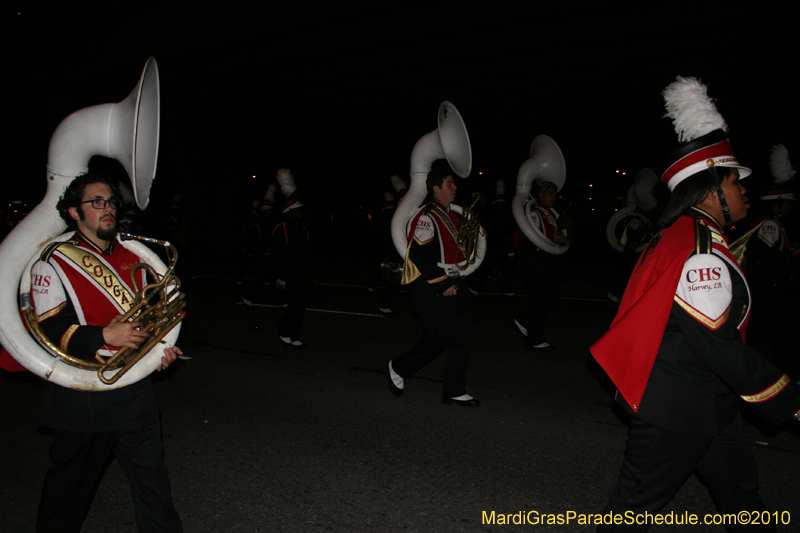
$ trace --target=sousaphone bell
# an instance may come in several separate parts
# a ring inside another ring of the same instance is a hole
[[[120,161],[131,179],[137,205],[143,209],[148,205],[150,188],[155,175],[159,142],[160,106],[160,85],[156,60],[151,57],[147,61],[137,85],[126,99],[117,103],[91,106],[72,113],[59,124],[50,141],[47,168],[47,189],[44,199],[6,238],[0,246],[0,270],[3,274],[0,284],[0,342],[17,361],[33,374],[62,386],[85,390],[104,390],[126,386],[147,376],[159,366],[165,347],[175,344],[180,326],[172,328],[158,345],[141,357],[138,363],[113,384],[105,384],[95,372],[84,370],[45,350],[27,332],[20,317],[17,294],[25,306],[30,300],[30,267],[38,258],[42,247],[50,242],[67,240],[73,233],[61,233],[67,228],[56,207],[57,202],[74,178],[88,171],[89,161],[95,154]],[[160,277],[169,270],[155,253],[137,241],[122,241],[122,245],[131,250]]]
[[[410,184],[408,192],[401,201],[392,219],[391,232],[394,245],[401,257],[405,257],[408,244],[409,222],[420,208],[427,195],[426,179],[434,161],[445,158],[455,174],[463,178],[468,177],[471,171],[472,163],[471,145],[466,127],[462,118],[455,106],[450,101],[445,101],[440,104],[438,112],[438,127],[419,139],[412,150],[411,161]],[[458,265],[439,265],[447,268],[451,267],[460,270],[460,276],[470,275],[479,267],[485,257],[486,245],[485,232],[478,226],[475,234],[472,258]],[[462,215],[462,224],[467,223],[470,216],[461,206],[452,203],[449,208]]]

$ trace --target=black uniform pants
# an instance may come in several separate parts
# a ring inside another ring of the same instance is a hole
[[[520,271],[528,296],[528,305],[525,311],[516,317],[517,322],[528,329],[528,343],[533,346],[546,342],[545,335],[548,316],[554,313],[560,301],[562,269],[562,261],[560,256],[541,251],[528,251],[527,255],[523,257],[520,263]]]
[[[461,284],[457,296],[442,296],[426,292],[424,287],[414,286],[414,300],[415,308],[419,314],[423,336],[412,349],[391,360],[393,370],[404,379],[410,377],[447,349],[443,375],[443,397],[450,398],[466,394],[466,379],[468,360],[472,345],[471,330],[470,295],[465,285]]]
[[[634,518],[647,512],[654,514],[663,508],[695,469],[707,483],[720,513],[737,513],[741,511],[767,511],[766,507],[759,495],[758,474],[755,459],[743,433],[741,417],[738,415],[718,437],[688,436],[672,433],[635,418],[631,422],[627,447],[618,482],[602,514],[612,513]],[[618,524],[597,527],[597,532],[645,532],[650,524]],[[746,526],[728,525],[729,531],[751,531],[758,528],[751,525]],[[775,531],[775,524],[762,527],[764,531]]]
[[[286,311],[279,321],[278,330],[278,336],[291,338],[293,341],[300,340],[302,323],[306,312],[307,307],[311,301],[313,286],[309,279],[293,279],[287,280],[287,287],[283,292],[286,298]]]
[[[128,480],[133,499],[136,523],[139,532],[182,532],[182,524],[173,504],[166,467],[164,462],[159,423],[157,420],[147,426],[136,430],[93,432],[79,432],[57,429],[53,429],[53,442],[49,452],[53,463],[45,477],[37,521],[37,532],[79,532],[88,512],[98,486],[113,456],[117,458]]]

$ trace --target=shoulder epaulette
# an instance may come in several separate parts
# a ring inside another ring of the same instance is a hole
[[[695,254],[707,254],[712,252],[712,238],[710,230],[703,219],[699,218],[695,220],[695,241],[696,239],[695,250]]]
[[[47,262],[55,251],[57,249],[61,246],[66,245],[74,246],[78,244],[78,241],[74,239],[71,239],[66,241],[58,241],[52,242],[45,246],[40,255],[40,260]]]
[[[423,212],[424,215],[429,215],[430,211],[435,207],[435,203],[433,202],[431,202],[427,204],[424,209]]]

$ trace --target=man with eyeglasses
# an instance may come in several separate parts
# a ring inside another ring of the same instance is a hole
[[[53,442],[49,452],[53,463],[45,477],[37,521],[37,531],[79,531],[110,459],[116,457],[127,477],[133,498],[138,531],[182,532],[181,521],[173,504],[162,447],[158,405],[151,379],[146,378],[127,386],[105,391],[87,391],[65,388],[44,380],[38,423],[53,434]],[[87,173],[73,180],[57,205],[60,215],[76,232],[68,242],[47,245],[32,270],[32,293],[37,317],[47,337],[73,356],[93,361],[96,352],[108,357],[121,347],[136,348],[149,334],[137,329],[141,323],[119,321],[133,299],[130,271],[141,259],[117,242],[117,210],[120,204],[115,188],[103,176]],[[183,352],[176,347],[165,350],[159,371],[174,361]],[[137,272],[138,282],[144,286],[144,270]]]

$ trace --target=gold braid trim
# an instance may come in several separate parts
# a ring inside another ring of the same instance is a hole
[[[453,222],[444,210],[441,209],[438,205],[434,205],[430,211],[435,212],[438,217],[442,221],[456,243],[459,243],[459,230],[455,226]],[[458,263],[458,256],[460,250],[456,247],[455,257],[453,259],[453,263]],[[442,257],[443,262],[447,262],[448,258],[446,257]]]
[[[779,241],[774,242],[776,243],[771,243],[765,239],[762,235],[759,234],[758,237],[764,244],[771,248],[772,248],[779,244],[781,242]]]
[[[755,395],[741,395],[742,399],[749,403],[758,403],[769,400],[775,396],[785,388],[790,383],[791,379],[784,373],[781,378],[768,388]]]
[[[46,312],[41,315],[36,316],[37,320],[39,323],[52,317],[60,313],[64,309],[66,305],[66,300],[51,310]]]
[[[695,252],[698,254],[711,254],[712,244],[711,232],[703,219],[699,218],[695,220],[695,239],[696,237]]]
[[[421,276],[421,272],[419,270],[410,259],[409,256],[411,246],[411,242],[415,241],[420,242],[415,236],[407,247],[405,257],[401,285],[406,285],[411,283]]]
[[[695,309],[676,295],[675,294],[674,301],[676,302],[691,316],[696,320],[712,330],[716,330],[727,321],[730,314],[730,305],[720,317],[715,320],[711,320],[706,316]]]
[[[543,217],[547,219],[550,224],[557,230],[558,226],[558,222],[550,211],[550,209],[544,206],[537,206],[537,210]],[[542,207],[539,210],[538,207]]]
[[[60,347],[62,351],[68,352],[68,346],[70,341],[74,334],[78,330],[79,325],[71,325],[64,334],[61,339]]]

